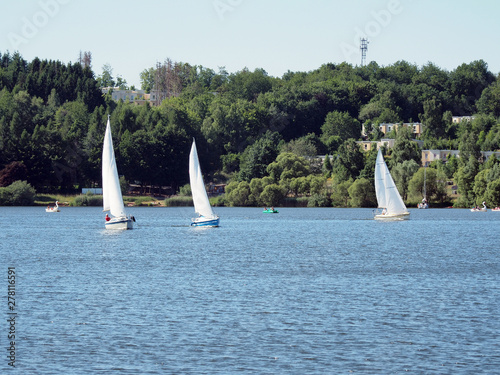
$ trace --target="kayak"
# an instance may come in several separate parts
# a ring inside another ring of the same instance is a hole
[[[263,213],[279,213],[279,211],[275,209],[274,210],[270,209],[266,209],[268,210],[263,210]]]

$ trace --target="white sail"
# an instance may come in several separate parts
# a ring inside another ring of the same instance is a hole
[[[423,199],[427,200],[426,199],[426,166],[424,166],[424,176],[423,193]]]
[[[196,145],[194,140],[191,148],[189,160],[189,171],[190,183],[192,194],[195,210],[195,212],[202,216],[207,217],[215,217],[214,213],[210,205],[208,197],[206,191],[202,175],[198,157]]]
[[[385,174],[384,172],[387,168],[385,162],[381,153],[380,148],[377,155],[375,170],[375,186],[376,196],[379,208],[386,208],[387,206],[385,184]]]
[[[381,208],[385,208],[387,212],[387,215],[399,215],[408,213],[405,205],[400,195],[384,160],[380,149],[379,149],[376,162],[375,171],[375,186],[378,205]]]
[[[126,217],[119,180],[116,164],[110,125],[110,121],[108,117],[104,139],[102,159],[102,172],[103,194],[103,211],[110,211],[111,215],[118,217]]]

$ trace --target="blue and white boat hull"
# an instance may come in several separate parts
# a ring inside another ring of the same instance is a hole
[[[200,217],[192,219],[191,226],[201,226],[214,227],[218,227],[219,225],[220,218],[218,217],[213,218]]]

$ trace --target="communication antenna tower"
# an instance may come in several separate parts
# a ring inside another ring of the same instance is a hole
[[[361,40],[360,38],[361,46],[360,44],[361,56],[361,66],[364,66],[366,61],[366,53],[368,46],[369,42],[368,39],[362,38]]]

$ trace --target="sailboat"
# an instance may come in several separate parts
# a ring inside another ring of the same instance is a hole
[[[220,218],[213,211],[208,198],[203,179],[199,162],[195,140],[193,138],[193,142],[189,158],[189,171],[190,183],[194,205],[195,211],[200,216],[192,219],[191,226],[204,226],[215,227],[219,226],[219,222]]]
[[[106,213],[105,229],[132,229],[135,218],[126,214],[123,201],[116,163],[111,132],[109,114],[108,117],[104,139],[102,158],[102,173],[103,195],[103,211],[110,211],[111,217]]]
[[[429,206],[426,197],[426,166],[424,166],[424,176],[423,193],[423,197],[422,202],[418,204],[418,208],[421,209],[428,209]]]
[[[399,193],[385,162],[380,149],[379,149],[376,161],[375,170],[375,187],[378,207],[383,209],[382,213],[378,213],[375,215],[375,219],[382,219],[386,220],[391,219],[405,219],[409,218],[409,213]]]

